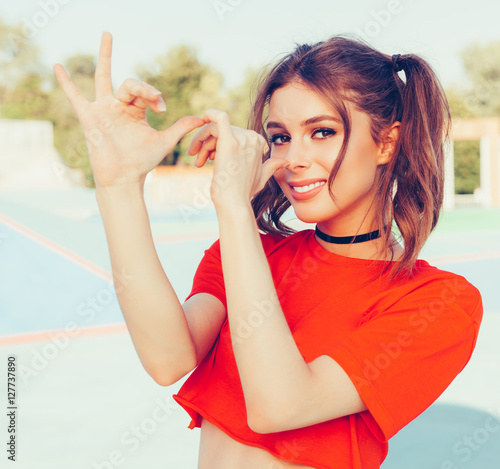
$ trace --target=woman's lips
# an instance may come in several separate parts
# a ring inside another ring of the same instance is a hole
[[[291,191],[290,190],[292,197],[296,200],[306,200],[311,198],[315,196],[321,191],[323,187],[326,183],[326,181],[321,181],[324,182],[320,185],[314,188],[304,192],[300,192],[296,190],[295,190],[293,186],[289,184]]]

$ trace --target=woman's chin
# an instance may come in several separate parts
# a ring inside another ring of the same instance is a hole
[[[332,214],[325,215],[324,211],[317,211],[309,209],[302,209],[294,207],[294,211],[296,216],[301,222],[311,224],[315,224],[324,221],[332,219]]]

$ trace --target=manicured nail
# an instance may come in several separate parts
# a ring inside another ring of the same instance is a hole
[[[165,102],[164,101],[162,97],[158,98],[157,103],[158,110],[162,112],[166,111],[167,107]]]

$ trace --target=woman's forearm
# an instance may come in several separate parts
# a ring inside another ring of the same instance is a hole
[[[282,310],[267,259],[265,254],[251,207],[247,205],[236,209],[218,209],[220,232],[221,258],[226,289],[228,316],[234,353],[239,372],[246,403],[249,422],[256,428],[264,428],[266,419],[272,420],[273,413],[284,414],[279,408],[293,408],[294,402],[301,394],[304,383],[309,382],[310,371],[298,349]],[[245,335],[239,334],[244,329]],[[242,329],[242,324],[248,326]]]
[[[160,263],[153,241],[149,219],[143,196],[143,184],[136,183],[109,187],[97,187],[96,197],[104,224],[112,266],[114,283],[121,309],[136,350],[145,369],[159,384],[169,384],[178,380],[196,366],[196,351],[182,306]]]

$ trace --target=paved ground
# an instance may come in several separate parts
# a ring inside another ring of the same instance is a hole
[[[37,192],[0,192],[0,389],[6,390],[7,357],[15,354],[17,366],[17,463],[14,467],[25,469],[136,468],[196,468],[199,430],[188,430],[189,416],[170,399],[183,382],[167,388],[159,387],[143,370],[124,325],[110,281],[110,269],[106,241],[92,190],[78,189],[69,191]],[[480,289],[485,307],[484,321],[474,356],[465,370],[431,408],[391,440],[391,451],[383,469],[498,469],[500,465],[500,348],[500,297],[497,292],[500,269],[500,210],[461,209],[444,215],[420,256],[438,267],[461,274]],[[180,298],[184,299],[189,292],[194,272],[203,252],[217,238],[217,222],[211,209],[187,213],[172,208],[150,212],[153,232],[161,261]],[[7,397],[1,392],[0,440],[7,442]],[[5,446],[0,455],[1,467],[8,467]]]

